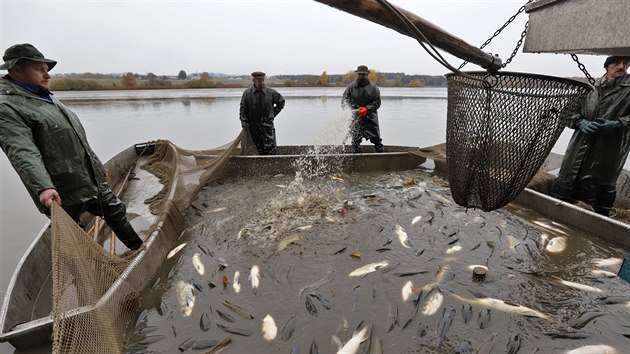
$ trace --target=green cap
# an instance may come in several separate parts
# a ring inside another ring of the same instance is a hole
[[[22,59],[26,59],[39,62],[43,62],[48,64],[48,70],[52,70],[52,69],[57,63],[56,61],[45,58],[42,53],[38,50],[32,45],[27,43],[22,44],[17,44],[10,47],[6,50],[3,57],[4,63],[0,66],[0,70],[7,70],[14,66],[18,61]]]
[[[265,77],[266,74],[264,72],[258,71],[256,71],[251,73],[251,76],[255,78],[261,77]]]

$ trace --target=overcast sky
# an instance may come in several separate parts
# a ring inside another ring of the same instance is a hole
[[[52,73],[92,72],[105,73],[132,72],[142,74],[150,72],[160,75],[175,75],[182,69],[189,73],[206,71],[237,75],[259,70],[273,74],[342,74],[363,64],[382,72],[404,72],[408,74],[442,75],[448,71],[432,59],[416,41],[387,28],[311,0],[199,0],[195,1],[117,0],[0,0],[0,37],[3,51],[13,43],[33,43],[47,57],[59,61]],[[392,3],[433,23],[473,45],[479,46],[527,1],[525,0],[391,0]],[[568,55],[522,53],[504,70],[530,72],[559,76],[584,76]],[[497,54],[505,61],[512,52],[529,16],[523,12],[485,51]],[[581,59],[593,76],[603,75],[603,57],[583,55]],[[462,63],[460,59],[446,56],[455,67]],[[466,70],[480,70],[476,65],[469,64]]]

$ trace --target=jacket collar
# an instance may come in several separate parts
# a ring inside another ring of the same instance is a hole
[[[19,95],[27,97],[31,97],[41,99],[51,102],[53,102],[52,94],[49,90],[31,86],[19,83],[10,78],[8,74],[0,79],[0,94],[5,95]]]

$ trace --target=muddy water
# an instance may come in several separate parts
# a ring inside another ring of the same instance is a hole
[[[190,343],[206,340],[230,341],[223,353],[309,353],[315,344],[320,353],[332,353],[350,341],[356,329],[368,337],[360,346],[361,352],[408,353],[467,353],[466,348],[483,349],[485,353],[560,353],[590,345],[609,345],[622,354],[630,345],[630,298],[628,284],[604,273],[618,268],[622,251],[515,205],[488,213],[459,207],[450,198],[446,180],[433,175],[429,165],[413,171],[374,175],[281,176],[229,180],[207,186],[188,214],[188,229],[177,242],[186,246],[165,263],[152,286],[143,293],[143,305],[128,332],[128,352],[175,353]],[[472,265],[487,266],[488,272],[484,282],[472,282]],[[358,268],[377,262],[382,266],[362,276],[349,276]],[[274,338],[267,340],[274,332],[262,324],[272,318],[278,330]],[[259,284],[255,288],[250,276],[257,266],[260,270]],[[240,306],[247,314],[231,310],[224,301]]]

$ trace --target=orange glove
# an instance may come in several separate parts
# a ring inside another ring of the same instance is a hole
[[[368,109],[365,107],[359,107],[358,110],[358,115],[361,117],[365,117],[368,113]]]

